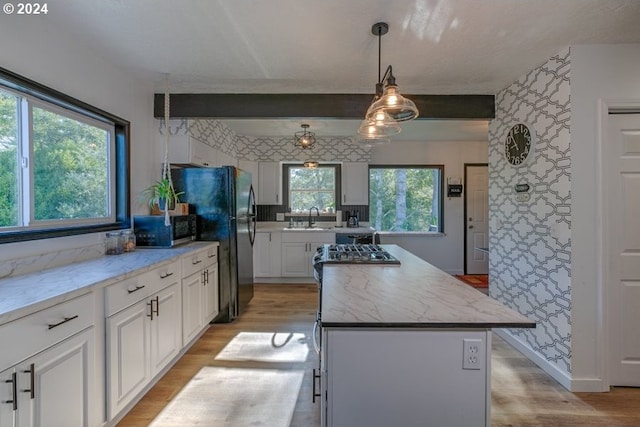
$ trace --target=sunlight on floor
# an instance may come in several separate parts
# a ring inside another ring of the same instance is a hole
[[[278,362],[302,362],[306,361],[309,351],[308,339],[304,333],[285,333],[241,332],[235,336],[219,354],[215,358],[216,360],[239,361]]]
[[[150,427],[199,426],[203,425],[221,427],[256,426],[289,427],[304,375],[304,370],[289,370],[241,368],[203,367],[171,402],[151,423]]]

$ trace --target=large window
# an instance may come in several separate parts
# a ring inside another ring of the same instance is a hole
[[[307,211],[312,207],[316,207],[321,211],[325,211],[336,208],[337,168],[335,165],[322,165],[314,169],[310,169],[300,165],[285,165],[285,171],[287,178],[287,185],[288,207],[292,212]]]
[[[411,232],[443,232],[442,210],[443,166],[370,166],[369,173],[370,203],[370,223],[377,231]]]
[[[126,164],[128,160],[127,137],[128,123],[57,92],[0,69],[0,242],[6,242],[84,233],[128,226],[128,176]]]

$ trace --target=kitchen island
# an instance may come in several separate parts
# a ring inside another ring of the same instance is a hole
[[[400,261],[402,265],[328,264],[323,265],[321,299],[321,383],[322,425],[334,427],[351,426],[439,426],[474,427],[490,425],[490,391],[491,329],[506,327],[536,327],[534,322],[395,245],[381,245]]]

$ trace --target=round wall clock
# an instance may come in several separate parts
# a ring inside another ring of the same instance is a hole
[[[505,157],[510,164],[516,166],[523,164],[528,158],[531,153],[535,140],[534,130],[527,125],[522,123],[518,123],[511,127],[505,139]]]

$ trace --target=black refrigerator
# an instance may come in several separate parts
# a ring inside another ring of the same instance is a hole
[[[252,185],[251,174],[232,166],[215,168],[188,168],[172,169],[172,177],[176,191],[185,193],[180,196],[180,200],[189,204],[190,213],[197,214],[197,240],[206,241],[219,241],[218,263],[219,275],[219,314],[214,322],[230,322],[239,316],[253,297],[253,245],[255,237],[255,195]]]

